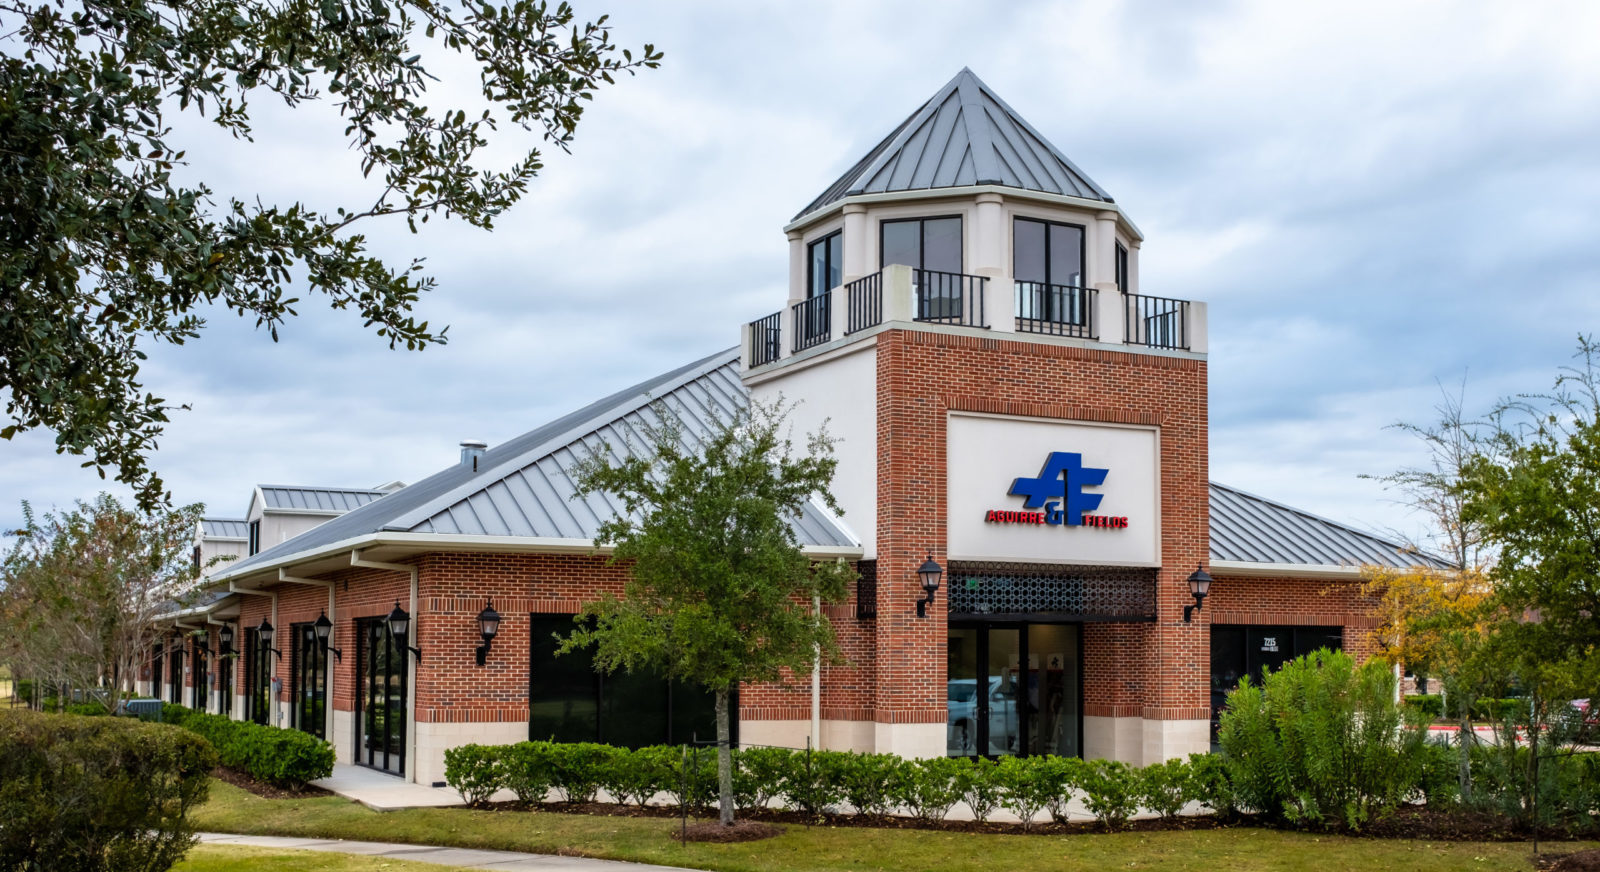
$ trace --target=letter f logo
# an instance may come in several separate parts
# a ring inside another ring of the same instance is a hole
[[[1104,497],[1100,494],[1084,494],[1082,488],[1102,485],[1108,473],[1107,469],[1083,467],[1080,453],[1051,452],[1037,478],[1016,478],[1008,493],[1025,498],[1024,508],[1042,508],[1047,500],[1060,499],[1064,501],[1065,524],[1080,525],[1082,514],[1096,510]]]

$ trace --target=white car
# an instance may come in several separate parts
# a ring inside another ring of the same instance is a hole
[[[947,755],[952,756],[976,756],[978,713],[977,684],[975,679],[954,679],[947,682]],[[1019,726],[1014,684],[1010,689],[1002,688],[1002,677],[992,676],[988,678],[988,748],[984,755],[991,756],[1015,754]]]

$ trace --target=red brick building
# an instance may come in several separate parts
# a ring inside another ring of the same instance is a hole
[[[180,630],[205,629],[211,653],[225,624],[241,657],[222,661],[191,646],[162,655],[155,692],[200,681],[202,705],[329,737],[343,762],[362,763],[428,784],[442,780],[442,751],[457,744],[555,737],[641,744],[711,736],[706,695],[645,676],[597,674],[581,655],[553,658],[551,637],[587,599],[620,589],[624,572],[592,549],[593,532],[618,506],[601,496],[572,500],[571,466],[592,449],[638,446],[657,402],[699,423],[756,399],[798,401],[790,418],[800,432],[826,423],[838,442],[840,518],[813,504],[795,523],[796,540],[815,558],[855,561],[862,576],[851,602],[827,608],[850,662],[792,684],[742,687],[736,728],[741,742],[935,755],[1073,754],[1143,763],[1206,749],[1216,699],[1242,675],[1322,645],[1364,652],[1369,621],[1357,591],[1360,565],[1412,562],[1395,543],[1208,481],[1207,311],[1203,303],[1142,294],[1137,269],[1143,236],[1118,204],[968,71],[962,72],[785,227],[791,248],[790,299],[777,313],[744,326],[740,346],[666,373],[492,449],[466,442],[459,463],[216,572],[217,599],[180,617]],[[928,559],[940,564],[943,583],[925,609],[918,569]],[[502,620],[480,664],[480,613],[491,604]],[[1198,611],[1189,580],[1200,570],[1215,578]]]

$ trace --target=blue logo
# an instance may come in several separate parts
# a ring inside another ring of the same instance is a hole
[[[1034,509],[1045,508],[1047,513],[1046,523],[1074,525],[1082,525],[1082,516],[1097,509],[1104,495],[1083,493],[1083,488],[1102,486],[1109,469],[1084,467],[1080,453],[1051,452],[1037,478],[1016,478],[1008,492],[1012,495],[1025,497],[1024,508]],[[1064,502],[1064,511],[1057,511],[1057,500]]]

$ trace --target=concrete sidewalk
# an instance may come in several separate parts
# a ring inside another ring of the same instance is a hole
[[[417,861],[468,869],[499,870],[503,872],[655,872],[676,868],[596,859],[513,852],[341,840],[203,833],[199,837],[202,843],[341,853]]]
[[[313,785],[360,803],[376,811],[388,811],[419,807],[444,807],[464,805],[460,795],[453,789],[423,786],[370,768],[346,764],[336,764],[330,777],[311,781]]]

